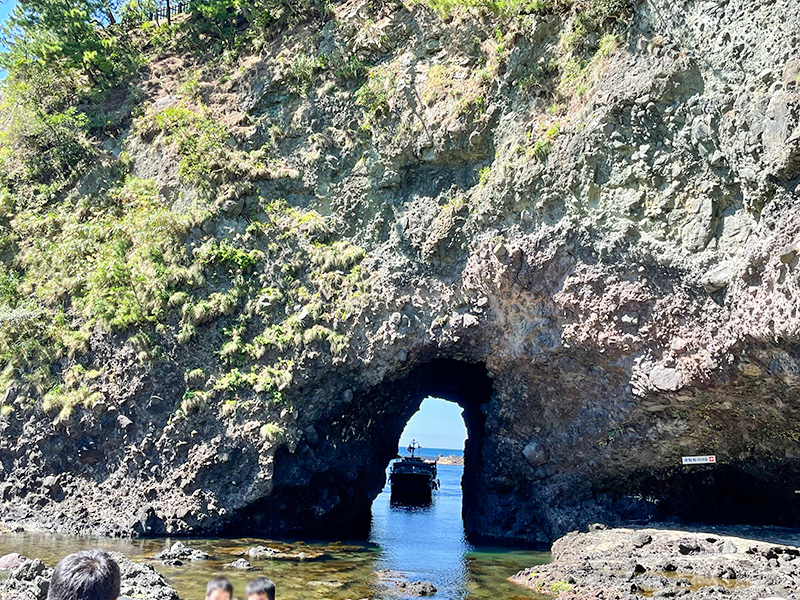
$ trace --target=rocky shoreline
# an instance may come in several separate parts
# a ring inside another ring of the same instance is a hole
[[[737,527],[725,532],[739,535],[722,535],[716,532],[650,528],[646,529],[608,528],[603,525],[592,525],[587,532],[572,532],[553,543],[551,563],[522,570],[508,579],[514,583],[559,600],[638,600],[645,597],[693,600],[723,599],[738,600],[800,600],[800,547],[784,543],[793,539],[786,531],[771,535],[745,527]],[[0,600],[46,600],[52,570],[41,561],[16,554],[0,556]],[[135,562],[118,552],[111,552],[122,571],[122,596],[160,600],[179,600],[179,594],[151,564]],[[386,571],[376,573],[384,586],[406,595],[426,596],[436,594],[436,588],[429,582],[406,581],[397,573]],[[176,565],[178,560],[195,561],[210,558],[208,554],[177,542],[169,549],[151,558]],[[256,545],[238,554],[250,558],[277,557],[298,560],[314,559]],[[750,535],[770,538],[781,544],[740,537]],[[252,567],[241,557],[247,569]],[[243,568],[233,563],[231,568]]]
[[[447,456],[440,454],[436,461],[441,465],[451,465],[464,466],[464,456],[451,455]]]
[[[553,563],[524,569],[509,579],[513,582],[559,600],[636,600],[646,597],[660,598],[754,600],[792,600],[800,598],[800,551],[797,547],[711,533],[681,531],[664,529],[608,529],[601,525],[595,525],[587,532],[570,532],[552,545]]]

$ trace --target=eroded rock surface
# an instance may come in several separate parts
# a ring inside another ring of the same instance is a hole
[[[543,542],[590,522],[659,519],[798,521],[796,489],[800,489],[800,338],[798,247],[800,241],[799,12],[795,0],[710,2],[653,0],[637,6],[627,29],[573,84],[581,85],[556,103],[538,69],[549,64],[572,25],[558,14],[526,14],[511,23],[460,14],[445,20],[422,6],[349,2],[335,7],[335,23],[292,31],[256,56],[242,58],[233,75],[210,76],[199,85],[206,115],[229,126],[235,151],[264,150],[254,176],[225,181],[185,240],[186,255],[210,257],[184,269],[194,286],[165,300],[163,320],[138,332],[93,331],[81,352],[44,368],[62,378],[80,371],[89,402],[47,412],[30,377],[7,389],[0,418],[0,512],[6,522],[64,532],[132,535],[363,530],[403,427],[427,394],[451,399],[463,405],[469,434],[465,455],[465,524],[470,535]],[[127,132],[132,175],[148,180],[169,206],[189,207],[199,192],[180,177],[178,156],[156,128]],[[340,48],[363,55],[372,67],[364,98],[330,71],[317,72],[307,90],[299,90],[291,65],[298,51],[321,55]],[[142,82],[150,116],[178,105],[178,77],[188,57],[155,62]],[[681,467],[681,455],[716,454],[717,465]],[[97,175],[80,183],[75,194],[90,194]]]
[[[718,598],[729,598],[733,600],[758,600],[766,598],[800,599],[800,548],[712,534],[658,529],[641,530],[623,529],[599,529],[588,533],[572,532],[553,543],[553,563],[523,570],[510,579],[514,582],[562,600],[637,600],[646,595],[654,597],[680,597],[688,600]]]
[[[52,569],[48,569],[40,559],[26,559],[20,565],[13,569],[7,578],[0,581],[0,597],[4,600],[46,600],[49,588],[49,582],[52,575]]]
[[[177,566],[182,564],[186,561],[199,561],[211,558],[209,554],[200,550],[188,547],[180,541],[173,544],[170,548],[157,554],[154,559],[169,565]]]

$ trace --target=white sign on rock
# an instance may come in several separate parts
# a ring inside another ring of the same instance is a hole
[[[705,456],[686,456],[682,457],[682,465],[703,464],[716,464],[716,455],[707,455]]]

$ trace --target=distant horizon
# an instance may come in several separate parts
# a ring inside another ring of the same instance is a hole
[[[464,448],[452,448],[440,446],[426,446],[422,445],[421,448],[424,454],[425,449],[432,450],[430,449],[437,450],[446,450],[459,452],[463,452]],[[408,445],[399,445],[398,448],[404,451],[407,449]]]

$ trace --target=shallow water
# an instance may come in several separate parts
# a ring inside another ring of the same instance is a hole
[[[279,600],[340,600],[366,598],[403,598],[396,584],[404,580],[432,581],[439,590],[435,597],[444,600],[522,600],[542,597],[505,580],[522,568],[550,561],[549,554],[517,549],[474,546],[466,542],[461,519],[461,466],[440,465],[438,473],[441,485],[429,507],[391,506],[388,484],[373,504],[373,523],[369,542],[329,541],[281,541],[252,538],[234,539],[199,539],[183,540],[188,546],[209,552],[214,559],[175,567],[154,564],[186,600],[198,600],[203,597],[205,581],[221,571],[232,580],[237,597],[242,597],[246,583],[255,576],[266,575],[276,582]],[[115,539],[93,539],[41,534],[0,534],[0,555],[10,552],[41,558],[49,567],[71,552],[92,547],[120,551],[134,560],[144,561],[171,545],[176,539],[123,540]],[[314,561],[252,560],[255,571],[241,572],[223,568],[237,558],[236,553],[258,544],[286,550],[324,552],[327,557]]]

